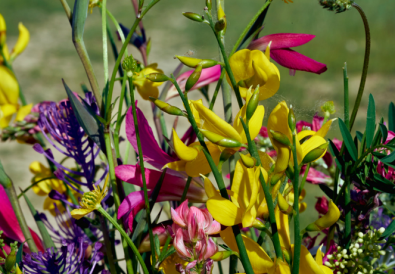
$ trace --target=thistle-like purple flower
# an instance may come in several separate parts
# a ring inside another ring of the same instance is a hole
[[[70,181],[93,190],[93,185],[97,185],[105,178],[107,171],[107,166],[104,173],[99,180],[95,181],[96,168],[95,164],[95,160],[100,151],[96,144],[86,135],[79,123],[68,100],[64,100],[59,103],[49,102],[40,106],[40,116],[38,122],[40,128],[48,142],[57,150],[67,157],[74,159],[80,168],[80,170],[73,170],[68,168],[56,161],[50,149],[44,150],[41,145],[37,144],[33,147],[38,153],[42,154],[56,166],[58,170],[55,174],[58,178],[66,182],[72,188],[78,192],[84,193],[68,181]],[[85,101],[97,114],[99,110],[91,93],[87,93]],[[86,182],[76,179],[84,176]],[[50,136],[45,133],[48,132]]]

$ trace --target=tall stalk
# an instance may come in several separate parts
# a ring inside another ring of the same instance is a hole
[[[296,146],[296,134],[294,129],[292,133],[293,141],[292,150],[294,166],[294,179],[293,183],[294,195],[294,202],[293,206],[294,212],[293,219],[294,217],[294,233],[295,237],[294,244],[294,253],[292,267],[292,274],[299,274],[300,259],[300,255],[302,242],[302,238],[300,232],[299,208],[299,171],[297,155]]]

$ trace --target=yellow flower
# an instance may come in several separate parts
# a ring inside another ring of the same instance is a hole
[[[333,202],[331,199],[328,206],[328,212],[323,216],[317,220],[313,223],[307,226],[306,231],[320,231],[331,226],[337,222],[340,216],[340,212],[338,208]]]
[[[262,51],[245,49],[238,51],[232,55],[229,61],[236,82],[239,86],[240,93],[243,98],[247,98],[247,92],[250,87],[254,90],[259,84],[259,100],[263,100],[271,97],[278,91],[280,84],[280,74],[278,69],[274,64],[270,62],[270,45],[264,54]],[[229,76],[227,81],[230,83]]]
[[[10,53],[6,44],[6,25],[3,17],[0,13],[0,48],[6,60],[4,60],[0,54],[0,128],[4,128],[8,126],[14,114],[16,114],[15,121],[22,121],[26,115],[30,113],[32,106],[32,104],[20,107],[18,103],[19,93],[19,85],[13,73],[9,68],[5,66],[5,61],[11,63],[26,47],[29,41],[29,33],[22,23],[19,23],[19,37],[13,49]]]
[[[221,118],[208,108],[203,105],[202,100],[193,101],[189,101],[192,112],[195,120],[199,128],[201,128],[227,138],[232,139],[241,143],[245,144],[247,141],[244,130],[239,117],[243,117],[244,122],[246,122],[246,111],[247,105],[252,95],[251,89],[247,91],[247,102],[240,110],[237,114],[233,126],[232,126]],[[254,114],[251,118],[248,125],[249,126],[250,136],[252,140],[258,135],[260,130],[262,126],[262,122],[264,117],[264,106],[258,106]]]
[[[40,182],[34,185],[32,188],[35,193],[40,196],[47,196],[50,192],[52,189],[57,191],[62,194],[66,191],[66,189],[63,182],[57,178],[53,178],[45,180],[44,181],[43,179],[54,176],[50,169],[46,167],[38,161],[34,161],[30,164],[29,168],[32,174],[34,174],[34,176],[31,181],[32,185],[33,184],[38,181],[43,180],[43,181]]]
[[[158,86],[162,85],[164,83],[162,82],[154,82],[144,77],[147,75],[154,73],[159,73],[163,74],[162,70],[157,68],[157,64],[153,63],[146,67],[144,69],[137,73],[133,77],[133,83],[136,87],[139,93],[144,100],[149,100],[149,96],[150,97],[158,98],[159,94],[159,91]]]
[[[211,169],[208,163],[203,151],[200,146],[200,143],[198,142],[193,143],[187,146],[181,141],[177,134],[173,128],[173,138],[172,138],[175,151],[180,160],[166,164],[163,168],[169,168],[178,171],[186,172],[188,176],[195,177],[199,176],[201,174],[206,174],[211,172]],[[207,147],[216,165],[218,164],[221,152],[217,146],[211,143],[206,142]]]
[[[159,266],[159,270],[160,270],[165,274],[178,274],[181,272],[178,272],[176,268],[176,264],[181,264],[185,270],[186,265],[187,267],[188,262],[181,259],[181,258],[176,252],[166,258]],[[152,260],[152,255],[151,257],[151,262]]]
[[[94,190],[84,193],[84,194],[80,203],[81,208],[75,209],[70,212],[71,216],[76,219],[80,219],[93,211],[97,209],[101,206],[101,202],[106,195],[108,191],[107,187],[108,181],[108,176],[107,176],[102,190],[99,186],[95,186],[94,184]]]
[[[236,164],[231,190],[228,192],[232,200],[227,200],[220,195],[208,178],[204,179],[205,190],[208,197],[206,205],[213,218],[223,225],[228,226],[232,226],[237,224],[241,224],[245,227],[250,227],[258,223],[257,222],[256,218],[264,213],[265,204],[264,200],[264,196],[259,179],[260,171],[267,181],[267,173],[262,167],[256,167],[248,168],[243,165],[240,159]]]

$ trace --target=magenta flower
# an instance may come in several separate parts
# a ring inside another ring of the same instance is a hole
[[[17,241],[20,243],[25,243],[25,238],[19,225],[11,204],[5,191],[3,187],[0,184],[0,231],[3,231],[3,235],[11,241]],[[35,232],[29,228],[32,235],[34,241],[39,251],[43,252],[44,248],[41,240]],[[24,251],[30,254],[30,252],[26,242],[24,245]],[[10,252],[10,248],[7,244],[4,248],[8,254]]]
[[[310,58],[291,49],[293,47],[300,46],[307,43],[313,39],[316,35],[291,33],[279,33],[265,36],[252,41],[248,47],[251,50],[259,50],[264,51],[271,41],[270,50],[270,55],[272,59],[282,66],[290,69],[290,74],[294,75],[295,70],[304,71],[320,74],[326,71],[327,69],[326,65]]]
[[[219,80],[221,73],[221,65],[217,65],[212,67],[203,69],[200,77],[197,83],[193,86],[191,90],[194,90],[202,87]],[[182,74],[177,78],[177,82],[180,87],[182,91],[185,91],[185,85],[187,80],[194,70],[190,70]],[[170,99],[179,95],[177,90],[176,89],[173,84],[173,86],[169,89],[166,99],[166,101]]]

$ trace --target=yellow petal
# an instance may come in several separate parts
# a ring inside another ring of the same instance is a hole
[[[322,246],[322,244],[318,249],[316,254],[316,258],[315,259],[317,264],[319,265],[323,265],[323,255],[321,250]]]
[[[171,162],[165,165],[162,169],[167,168],[169,168],[176,171],[185,171],[185,169],[186,161],[181,160],[179,161]]]
[[[31,110],[33,106],[33,104],[31,104],[24,106],[20,107],[18,111],[16,116],[15,121],[23,121],[24,118],[29,114],[30,114]]]
[[[246,248],[249,259],[252,267],[255,273],[267,273],[274,266],[273,262],[264,250],[256,242],[244,235],[242,235],[243,241]],[[224,230],[220,232],[220,236],[229,247],[234,251],[239,252],[232,229],[233,228],[229,227]]]
[[[325,274],[323,270],[321,268],[316,262],[306,247],[302,245],[301,248],[300,258],[300,262],[299,273],[308,274]],[[294,247],[292,244],[292,253],[294,253]]]
[[[312,136],[316,134],[318,132],[316,132],[312,130],[303,130],[297,134],[297,136],[299,140],[303,140],[305,138],[309,136]]]
[[[19,88],[18,83],[13,74],[9,69],[4,66],[0,66],[0,95],[0,105],[9,104],[17,105],[18,104],[19,92]]]
[[[333,274],[333,271],[328,267],[324,265],[319,265],[319,266],[324,273],[325,274]]]
[[[259,133],[262,126],[265,111],[263,106],[258,106],[256,110],[250,120],[248,126],[251,140],[253,140]],[[240,117],[243,117],[244,122],[246,122],[246,110],[248,102],[248,99],[246,103],[243,107],[242,107],[236,116],[234,120],[233,126],[239,134],[241,136],[242,142],[243,143],[247,143],[247,139],[244,130]]]
[[[331,226],[337,222],[340,216],[340,212],[338,208],[333,202],[331,199],[328,206],[328,212],[323,216],[316,221],[315,222],[316,225],[322,229],[320,230],[327,228]]]
[[[21,53],[22,53],[28,44],[29,42],[30,36],[29,32],[25,26],[21,23],[20,22],[18,26],[19,32],[19,36],[14,48],[11,53],[11,59],[13,59]]]
[[[215,220],[221,224],[227,226],[232,226],[238,224],[242,222],[242,215],[243,211],[230,201],[220,196],[215,196],[211,198],[206,202],[207,208]]]
[[[201,174],[207,174],[211,172],[211,169],[209,165],[203,150],[199,152],[197,157],[193,160],[185,163],[185,171],[188,175],[189,176],[193,177],[197,177]],[[220,158],[221,152],[217,146],[209,142],[206,142],[207,147],[216,165],[218,164]],[[192,146],[198,143],[199,142],[189,145]]]
[[[262,167],[266,170],[270,170],[271,166],[276,162],[266,153],[261,151],[258,151],[258,152],[261,162]]]
[[[3,46],[5,44],[6,40],[6,24],[3,16],[2,15],[1,13],[0,16],[0,46]]]
[[[329,130],[331,125],[336,119],[337,118],[329,120],[317,131],[316,135],[319,136],[323,137],[324,138]]]
[[[277,205],[275,209],[275,213],[277,228],[279,233],[280,245],[282,249],[284,249],[289,252],[291,249],[290,235],[289,228],[289,220],[288,215],[285,214],[280,211],[278,206]]]
[[[209,199],[213,197],[216,197],[221,196],[216,189],[208,177],[204,176],[202,176],[204,179],[204,186],[206,194]]]
[[[13,114],[17,112],[17,109],[15,105],[8,104],[0,106],[0,128],[4,128],[8,126],[12,118]]]
[[[197,156],[198,154],[198,150],[192,147],[189,147],[184,144],[178,136],[175,130],[173,128],[173,143],[175,151],[175,152],[180,159],[186,161],[190,161],[194,160]]]
[[[240,80],[245,80],[251,78],[255,74],[254,70],[252,66],[252,58],[251,51],[247,49],[243,49],[233,54],[229,60],[229,63],[237,84]],[[227,76],[228,81],[230,84],[230,81],[228,75]]]
[[[93,209],[87,209],[81,208],[79,209],[75,209],[70,212],[71,216],[76,219],[80,219],[93,211]]]
[[[291,271],[289,265],[285,262],[280,259],[277,259],[273,267],[272,268],[269,272],[269,274],[291,274]]]
[[[56,204],[56,206],[60,213],[64,213],[66,210],[63,205],[60,201],[51,199],[50,197],[46,197],[45,201],[44,199],[43,209],[45,210],[49,210],[52,216],[57,216],[57,214],[55,210],[55,205],[53,204]]]
[[[222,136],[230,138],[240,142],[242,141],[241,137],[237,131],[232,126],[222,119],[212,111],[200,103],[195,103],[195,101],[191,101],[196,110],[199,114],[200,124],[202,128]],[[195,119],[196,121],[196,116]]]

